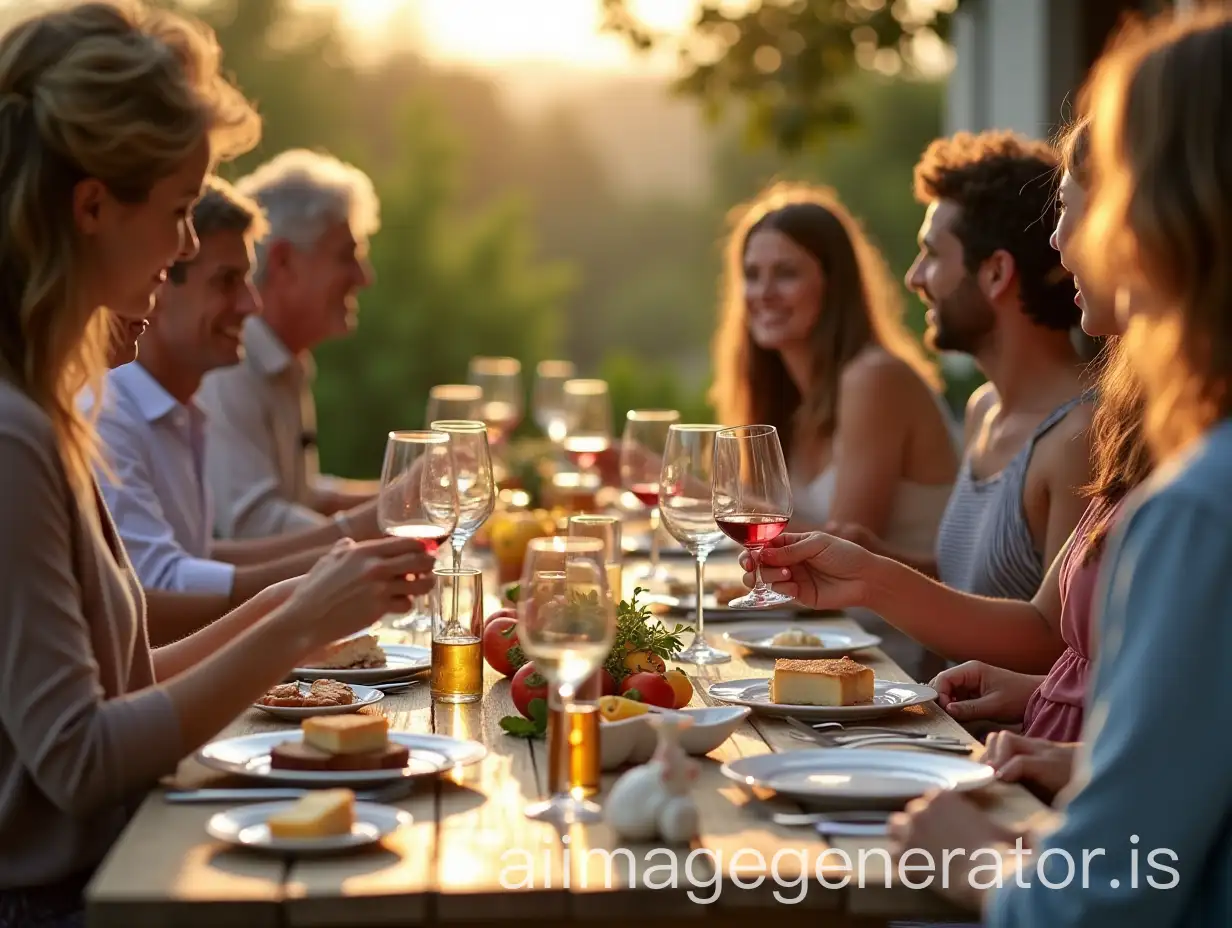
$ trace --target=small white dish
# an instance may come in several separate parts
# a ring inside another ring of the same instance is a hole
[[[254,707],[275,717],[290,721],[297,721],[314,716],[346,714],[356,712],[365,706],[372,705],[384,698],[385,694],[380,690],[355,684],[348,684],[354,695],[354,702],[344,705],[296,707],[290,706],[273,706],[254,703]],[[306,694],[311,684],[305,681],[299,681],[300,692]]]
[[[419,646],[400,644],[385,644],[380,645],[386,656],[386,665],[382,667],[345,669],[309,668],[294,668],[290,678],[301,680],[331,679],[346,683],[373,683],[404,679],[429,670],[431,666],[431,655],[429,650]]]
[[[738,626],[723,633],[724,639],[759,655],[777,658],[798,658],[802,659],[840,657],[878,646],[881,642],[881,638],[861,631],[854,633],[846,631],[803,627],[784,623],[758,623]],[[772,639],[780,633],[789,630],[801,630],[820,638],[822,643],[818,645],[775,645]]]
[[[279,801],[237,807],[215,814],[207,823],[206,830],[213,838],[235,846],[278,854],[303,855],[334,853],[373,844],[412,821],[410,813],[382,804],[359,802],[354,804],[355,820],[351,832],[347,834],[310,839],[291,840],[272,837],[267,823],[270,816],[294,806],[294,801]]]
[[[650,760],[657,744],[657,735],[650,719],[653,714],[671,715],[676,714],[687,716],[693,724],[681,729],[678,736],[680,745],[688,755],[705,756],[723,744],[749,716],[752,710],[746,707],[731,706],[727,707],[696,707],[677,710],[651,709],[648,713],[614,722],[600,721],[601,769],[610,770],[628,764],[642,764]]]
[[[874,680],[874,698],[871,703],[841,707],[779,704],[771,701],[769,690],[770,678],[751,678],[710,684],[708,691],[713,698],[735,705],[747,706],[759,714],[771,717],[791,717],[812,721],[866,719],[890,715],[903,708],[935,701],[938,695],[935,689],[925,684],[892,682],[880,679]]]
[[[995,780],[995,773],[990,766],[959,757],[935,753],[852,748],[840,750],[821,748],[743,757],[721,766],[722,775],[744,786],[762,788],[797,800],[846,803],[859,802],[901,804],[934,789],[965,791],[982,788]]]
[[[285,729],[217,740],[209,743],[197,752],[197,760],[209,768],[271,783],[309,787],[377,785],[409,777],[427,777],[457,767],[473,764],[486,757],[487,749],[481,743],[440,735],[390,731],[388,740],[406,746],[410,753],[405,767],[342,771],[297,770],[273,768],[270,762],[270,751],[275,745],[300,739],[299,734]]]

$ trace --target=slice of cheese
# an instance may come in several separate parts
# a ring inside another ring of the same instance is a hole
[[[874,697],[874,671],[846,657],[839,659],[803,660],[777,660],[770,686],[770,698],[773,703],[788,705],[845,706],[872,702]]]
[[[330,789],[307,794],[284,811],[271,815],[267,821],[272,837],[282,839],[308,839],[350,834],[354,823],[354,792],[348,789]]]
[[[386,745],[388,738],[388,720],[383,716],[373,716],[361,714],[349,714],[338,716],[322,716],[305,719],[302,723],[303,740],[306,744],[331,754],[353,754],[382,751]]]

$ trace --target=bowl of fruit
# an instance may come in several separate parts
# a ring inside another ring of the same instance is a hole
[[[603,770],[612,770],[628,764],[642,764],[650,760],[657,745],[657,735],[650,721],[651,715],[682,715],[689,719],[689,724],[678,732],[679,744],[686,753],[696,756],[706,756],[729,738],[751,713],[751,708],[740,706],[710,707],[689,707],[667,710],[619,696],[602,696],[599,701],[601,724],[600,732],[601,766]]]

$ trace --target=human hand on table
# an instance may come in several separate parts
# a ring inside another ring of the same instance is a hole
[[[858,545],[820,532],[784,534],[768,543],[759,553],[763,580],[776,591],[792,597],[805,606],[821,610],[836,610],[862,605],[865,599],[869,572],[875,556]],[[755,583],[754,563],[748,551],[741,553],[740,562],[745,571],[744,582],[750,589]]]
[[[1012,861],[1016,839],[1023,838],[1023,847],[1029,846],[1026,835],[1002,827],[970,799],[956,792],[946,790],[932,792],[910,802],[901,813],[892,814],[888,824],[892,855],[897,859],[903,858],[903,866],[922,865],[928,862],[917,852],[904,857],[908,851],[926,851],[932,861],[930,888],[956,904],[973,911],[981,910],[984,889],[978,888],[992,882],[989,866],[995,859],[988,853],[975,853],[981,849],[997,849],[1003,861]],[[945,860],[945,852],[952,849],[964,851]],[[972,871],[978,869],[979,880],[973,886]],[[926,874],[922,872],[915,878],[922,881]]]
[[[977,661],[969,661],[944,671],[935,677],[930,684],[938,693],[938,703],[951,717],[960,722],[981,721],[1020,722],[1023,718],[1029,701],[1042,681],[1042,677],[1018,673]]]
[[[1058,792],[1067,786],[1072,776],[1078,744],[1053,742],[1044,739],[1030,738],[1004,731],[993,733],[987,741],[982,761],[995,769],[999,779],[1009,782],[1020,782],[1038,787],[1034,792],[1051,802]]]

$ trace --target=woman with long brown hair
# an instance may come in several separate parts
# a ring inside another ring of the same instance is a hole
[[[430,571],[431,562],[416,544],[339,545],[306,576],[271,589],[212,625],[165,648],[149,648],[142,592],[95,483],[97,433],[76,402],[83,387],[98,393],[112,316],[131,321],[147,315],[168,267],[197,250],[189,212],[213,163],[252,148],[259,134],[259,119],[238,91],[221,78],[214,36],[188,19],[129,0],[72,3],[24,19],[0,35],[0,343],[0,662],[0,928],[80,924],[81,891],[145,790],[221,729],[314,650],[401,608],[425,586],[406,577]]]
[[[1098,605],[1100,648],[1080,762],[1067,792],[1064,815],[1025,857],[1011,854],[996,884],[966,853],[953,860],[943,892],[983,912],[985,924],[997,926],[1221,926],[1232,923],[1232,755],[1220,733],[1227,716],[1227,657],[1232,651],[1232,497],[1232,149],[1232,96],[1226,92],[1232,68],[1232,13],[1226,6],[1137,26],[1095,67],[1086,108],[1092,118],[1090,202],[1078,243],[1089,298],[1113,299],[1126,334],[1123,347],[1145,397],[1145,433],[1157,467],[1150,480],[1131,496],[1105,549]],[[900,849],[911,847],[940,857],[946,848],[994,846],[1013,840],[968,799],[944,793],[915,802],[890,825]]]
[[[953,425],[940,397],[941,379],[902,321],[901,295],[878,252],[832,191],[806,184],[776,184],[737,212],[726,255],[723,316],[714,345],[715,380],[712,397],[720,421],[728,425],[767,424],[777,427],[792,478],[795,528],[819,528],[831,520],[860,523],[902,550],[930,552],[958,467]]]

